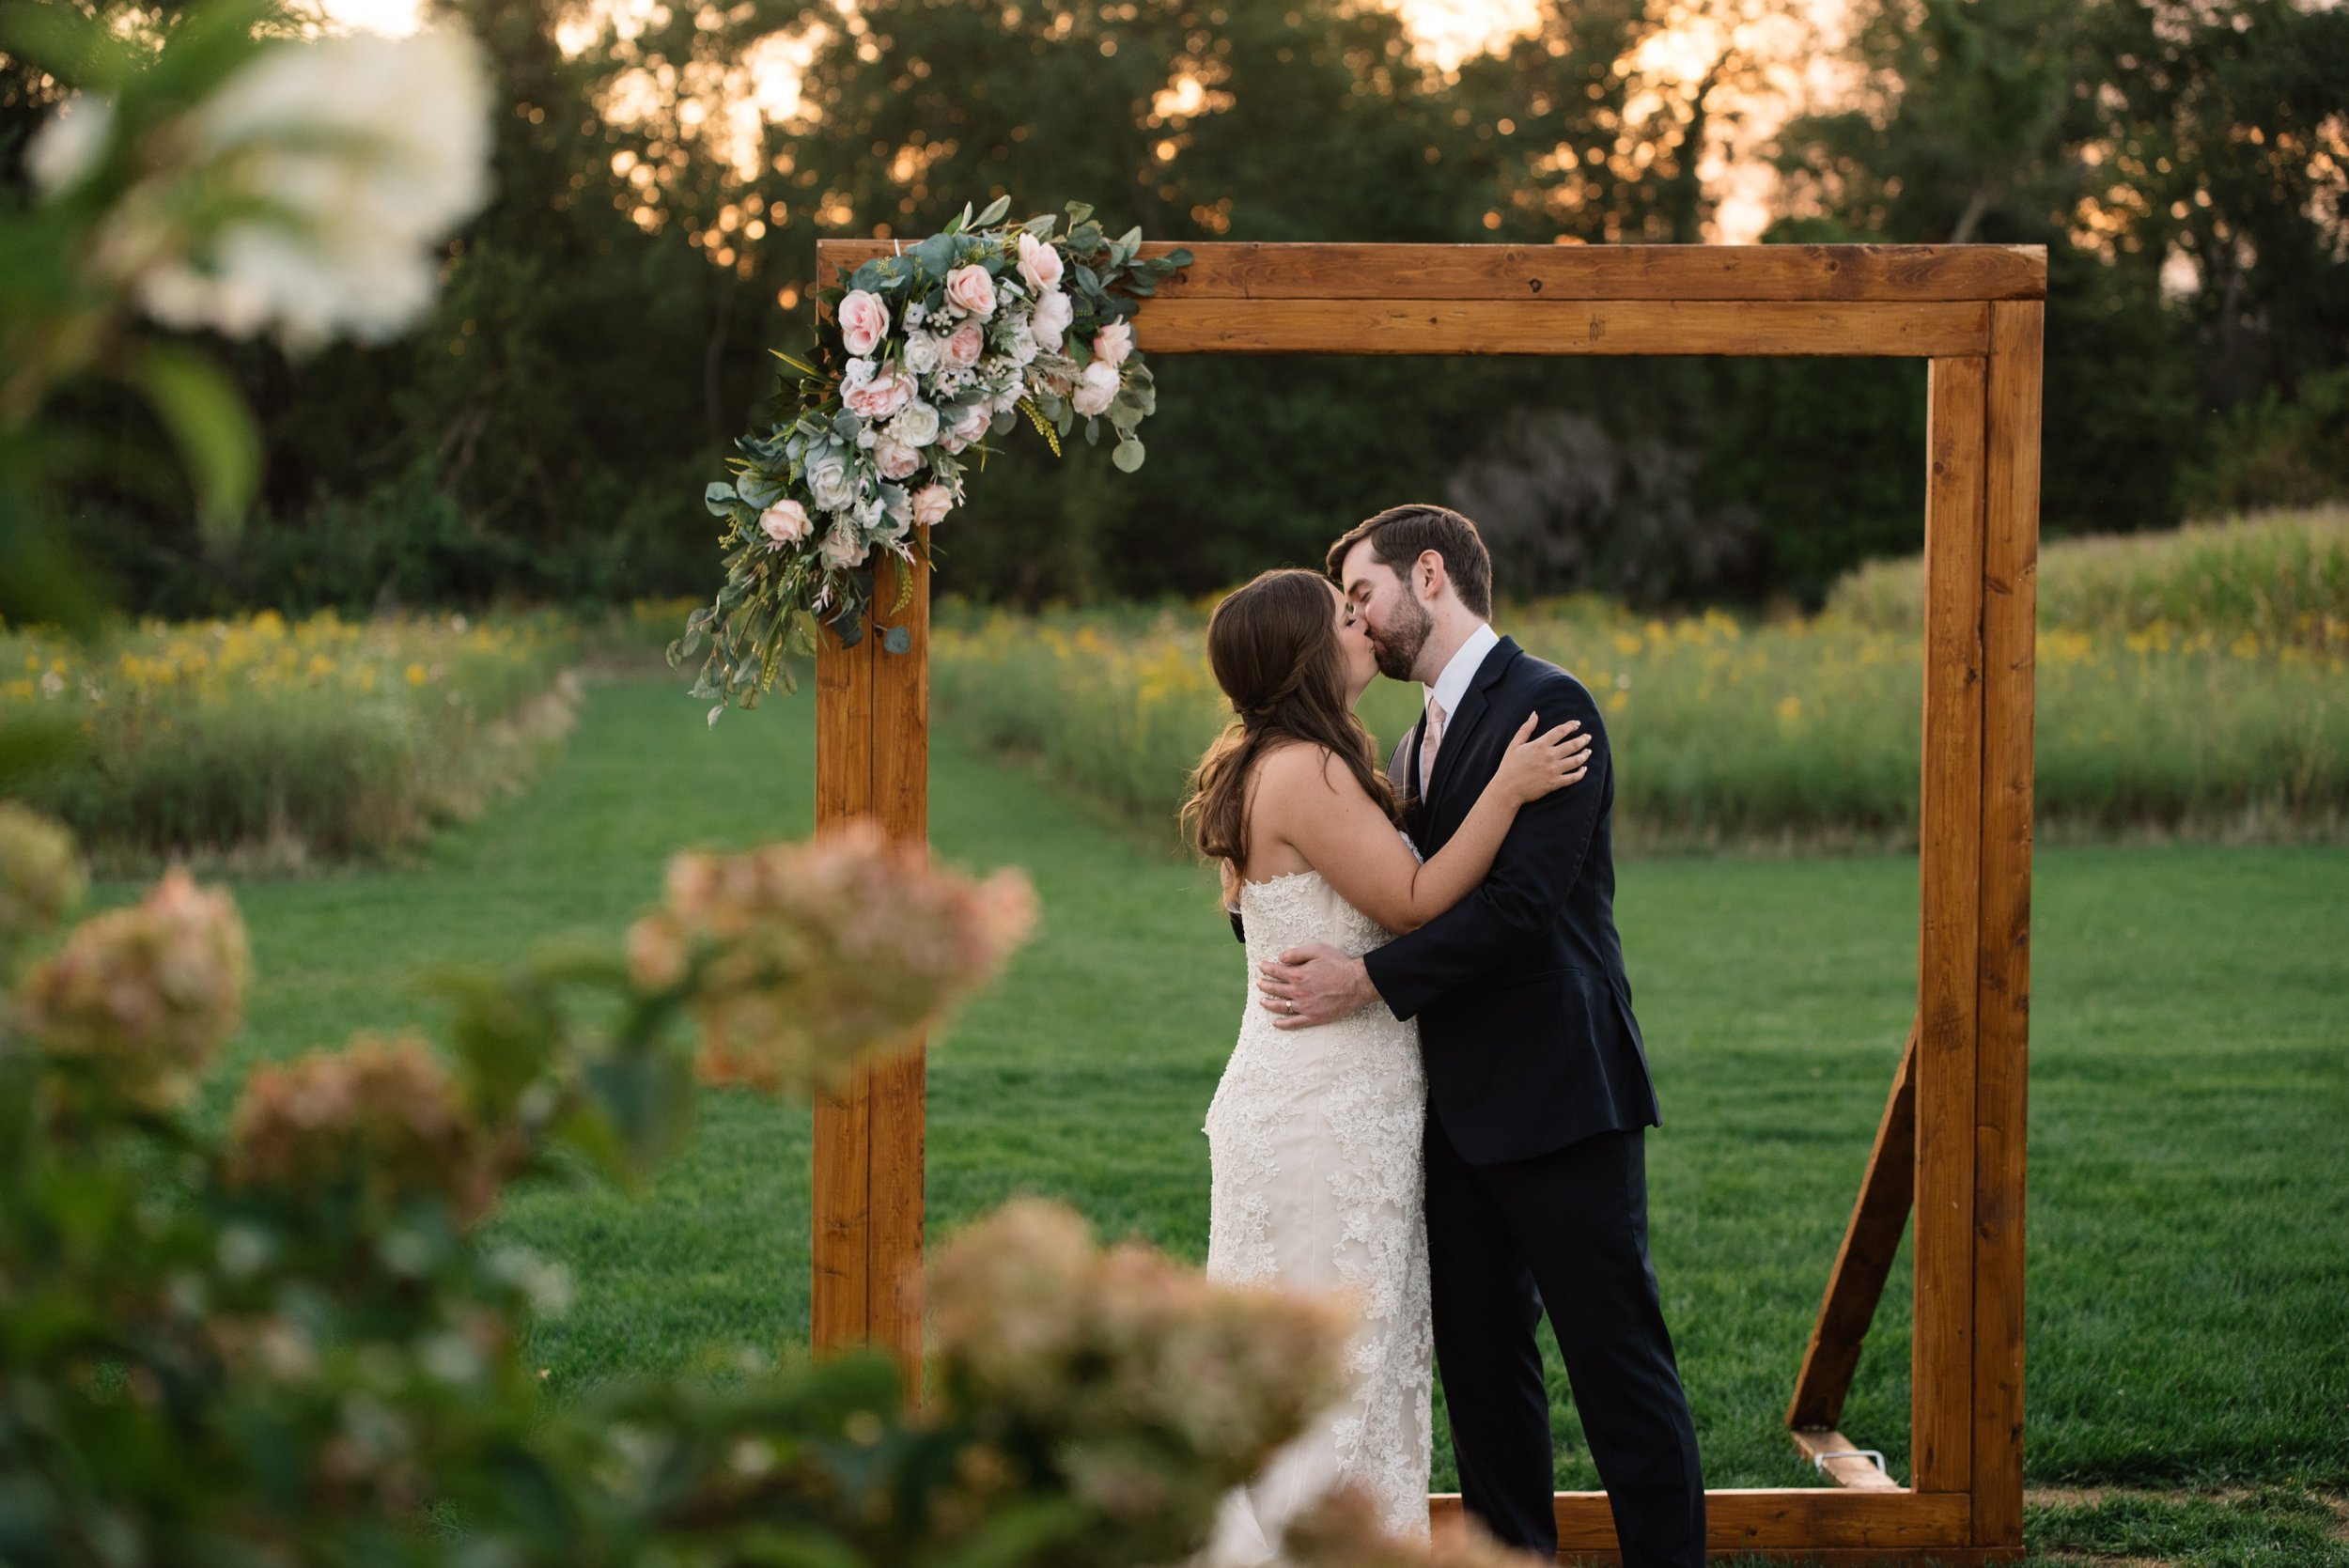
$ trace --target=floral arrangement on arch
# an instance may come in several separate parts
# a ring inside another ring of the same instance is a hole
[[[710,604],[696,608],[667,655],[673,667],[708,646],[692,694],[715,700],[711,722],[730,705],[752,706],[779,681],[793,690],[786,656],[812,653],[819,620],[851,646],[863,637],[882,567],[894,567],[897,609],[911,594],[910,562],[929,560],[929,532],[964,502],[966,469],[1025,415],[1057,454],[1080,417],[1093,444],[1105,419],[1117,436],[1111,460],[1124,473],[1139,469],[1145,454],[1135,430],[1155,409],[1154,380],[1133,343],[1130,315],[1162,277],[1191,262],[1188,249],[1140,260],[1140,227],[1111,241],[1086,203],[1068,203],[1066,231],[1051,213],[1006,225],[1007,195],[972,219],[969,205],[942,232],[861,265],[840,285],[819,289],[814,363],[774,350],[797,379],[754,418],[766,428],[738,438],[733,479],[708,485],[703,502],[724,527],[725,582]],[[883,645],[903,652],[904,629],[892,629]]]

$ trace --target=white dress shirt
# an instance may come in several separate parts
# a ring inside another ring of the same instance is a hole
[[[1451,724],[1478,669],[1501,639],[1488,623],[1479,623],[1455,651],[1433,684],[1423,688],[1427,704],[1438,705],[1445,716],[1444,728],[1447,740]],[[1421,750],[1421,798],[1424,800],[1432,775],[1432,763],[1423,743]]]

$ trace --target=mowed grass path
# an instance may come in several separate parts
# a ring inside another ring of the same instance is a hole
[[[2192,848],[2046,850],[2039,858],[2031,1125],[2029,1464],[2034,1483],[2349,1483],[2349,851]],[[1804,1484],[1781,1429],[1781,1412],[1911,1010],[1917,877],[1906,858],[1799,861],[1645,861],[1623,866],[1620,920],[1667,1122],[1649,1141],[1655,1253],[1714,1485]],[[932,777],[934,840],[950,860],[1029,869],[1045,910],[1037,939],[931,1058],[930,1222],[935,1236],[1019,1191],[1066,1198],[1104,1229],[1202,1258],[1207,1231],[1207,1147],[1199,1127],[1244,1002],[1242,963],[1203,872],[1166,858],[1037,776],[976,758],[941,735]],[[810,703],[803,697],[708,727],[664,678],[596,683],[579,734],[530,796],[441,839],[419,868],[241,886],[261,980],[239,1063],[342,1041],[352,1030],[439,1021],[412,977],[428,963],[510,956],[550,937],[617,934],[652,899],[671,849],[802,834],[812,818]],[[646,1367],[723,1366],[735,1346],[801,1342],[806,1327],[808,1141],[805,1110],[713,1092],[697,1142],[646,1199],[552,1188],[509,1194],[494,1228],[568,1264],[577,1289],[568,1313],[536,1329],[534,1346],[557,1390]],[[1871,1339],[1843,1429],[1906,1470],[1908,1303],[1904,1265]],[[1561,1382],[1556,1393],[1562,1486],[1595,1486]],[[1439,1443],[1437,1485],[1453,1484]]]

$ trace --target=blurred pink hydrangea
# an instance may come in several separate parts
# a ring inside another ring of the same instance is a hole
[[[935,1256],[925,1288],[942,1389],[956,1414],[986,1430],[1006,1423],[1051,1436],[1054,1460],[1078,1496],[1123,1529],[1177,1549],[1202,1538],[1225,1490],[1253,1476],[1268,1457],[1347,1389],[1344,1358],[1355,1316],[1349,1299],[1220,1283],[1136,1242],[1100,1249],[1079,1216],[1057,1203],[1019,1199],[958,1235]]]
[[[239,1029],[250,961],[245,927],[226,893],[198,887],[183,868],[173,867],[137,906],[101,914],[74,928],[63,948],[28,973],[18,997],[19,1023],[54,1056],[84,1060],[98,1067],[119,1094],[153,1107],[171,1106],[185,1099],[221,1045]]]
[[[1034,894],[1024,876],[1009,869],[979,881],[932,866],[924,846],[893,841],[865,820],[799,844],[773,845],[735,856],[687,851],[669,862],[665,907],[639,919],[628,935],[628,958],[637,986],[656,992],[693,980],[693,1001],[707,1028],[698,1066],[706,1080],[802,1093],[842,1082],[855,1059],[927,1030],[999,970],[1034,924]]]
[[[462,1222],[479,1219],[496,1198],[500,1171],[493,1141],[469,1109],[459,1085],[424,1039],[411,1033],[386,1038],[362,1034],[344,1050],[315,1052],[288,1063],[260,1066],[249,1078],[230,1119],[228,1173],[235,1185],[296,1192],[357,1181],[380,1203],[430,1192],[443,1196]]]

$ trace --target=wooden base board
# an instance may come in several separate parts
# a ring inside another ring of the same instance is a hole
[[[1904,1490],[1865,1491],[1819,1488],[1716,1489],[1706,1493],[1706,1545],[1714,1555],[1868,1549],[1890,1560],[1922,1560],[1928,1554],[1968,1548],[1971,1509],[1966,1494],[1921,1494]],[[1612,1553],[1618,1548],[1608,1498],[1604,1492],[1567,1492],[1555,1495],[1561,1557]],[[1459,1513],[1458,1494],[1430,1496],[1431,1521],[1439,1522]]]

